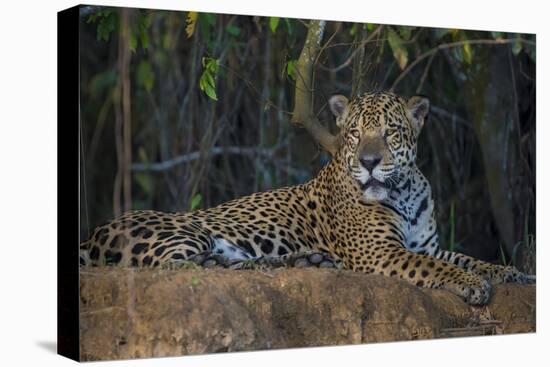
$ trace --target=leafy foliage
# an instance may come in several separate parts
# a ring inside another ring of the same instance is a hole
[[[108,41],[110,37],[111,33],[118,29],[119,24],[119,20],[118,13],[109,8],[106,8],[90,15],[88,18],[87,23],[98,23],[97,28],[97,40]]]
[[[403,70],[407,66],[408,60],[408,52],[406,48],[400,35],[392,28],[388,26],[388,42],[393,53],[393,55],[399,66]]]
[[[142,12],[139,12],[137,18],[136,23],[132,26],[130,34],[130,46],[131,50],[135,52],[137,47],[137,40],[138,38],[143,49],[147,49],[149,45],[149,39],[148,30],[151,25],[152,18],[151,14],[146,14]]]
[[[286,65],[286,73],[288,77],[294,80],[296,79],[295,72],[296,64],[298,60],[289,60]]]
[[[216,88],[216,79],[219,68],[219,61],[216,59],[205,57],[202,60],[203,72],[200,78],[199,83],[200,88],[206,95],[212,99],[217,101]]]
[[[106,42],[110,40],[111,34],[118,32],[120,20],[119,13],[115,10],[110,8],[106,8],[90,15],[87,20],[87,23],[97,23],[97,40],[101,40]],[[139,11],[132,26],[131,24],[130,33],[129,47],[134,53],[140,43],[144,50],[147,49],[149,42],[148,30],[151,24],[152,15],[143,11]]]
[[[194,33],[197,20],[198,16],[198,12],[189,12],[187,16],[186,21],[187,24],[185,30],[186,33],[188,38],[192,37],[193,33]]]

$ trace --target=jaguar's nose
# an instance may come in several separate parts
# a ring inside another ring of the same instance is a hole
[[[360,164],[371,173],[374,169],[381,161],[382,157],[378,155],[367,155],[369,156],[364,156],[360,158]]]

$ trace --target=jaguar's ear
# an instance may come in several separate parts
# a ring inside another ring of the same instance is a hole
[[[342,95],[333,95],[329,100],[329,105],[332,112],[336,118],[336,122],[338,127],[342,127],[345,118],[347,114],[347,108],[349,103],[348,98]]]
[[[414,129],[417,135],[418,136],[423,126],[430,109],[430,103],[428,98],[421,96],[413,96],[408,100],[407,105],[411,117],[411,121]]]

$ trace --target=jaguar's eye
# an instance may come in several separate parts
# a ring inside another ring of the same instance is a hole
[[[385,135],[386,133],[386,140],[388,144],[391,149],[395,149],[399,148],[400,142],[400,135],[398,130],[396,129],[387,129]]]
[[[360,135],[358,130],[352,130],[351,133],[352,136],[356,138],[359,138]]]

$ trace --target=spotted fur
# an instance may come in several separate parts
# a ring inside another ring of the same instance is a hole
[[[525,275],[514,268],[489,264],[461,254],[440,249],[430,185],[416,165],[417,140],[429,109],[429,101],[422,97],[413,97],[407,101],[392,93],[380,92],[362,95],[350,102],[343,96],[332,96],[330,105],[341,131],[339,148],[332,159],[315,178],[303,184],[254,194],[230,201],[213,208],[187,213],[167,213],[155,211],[131,211],[97,228],[89,239],[81,244],[81,261],[83,265],[117,264],[123,266],[155,266],[211,253],[230,259],[243,261],[261,258],[283,258],[290,255],[318,251],[340,261],[345,269],[400,278],[418,286],[445,289],[457,294],[472,304],[485,304],[490,296],[490,283],[511,282],[525,283],[534,281],[534,276]]]

